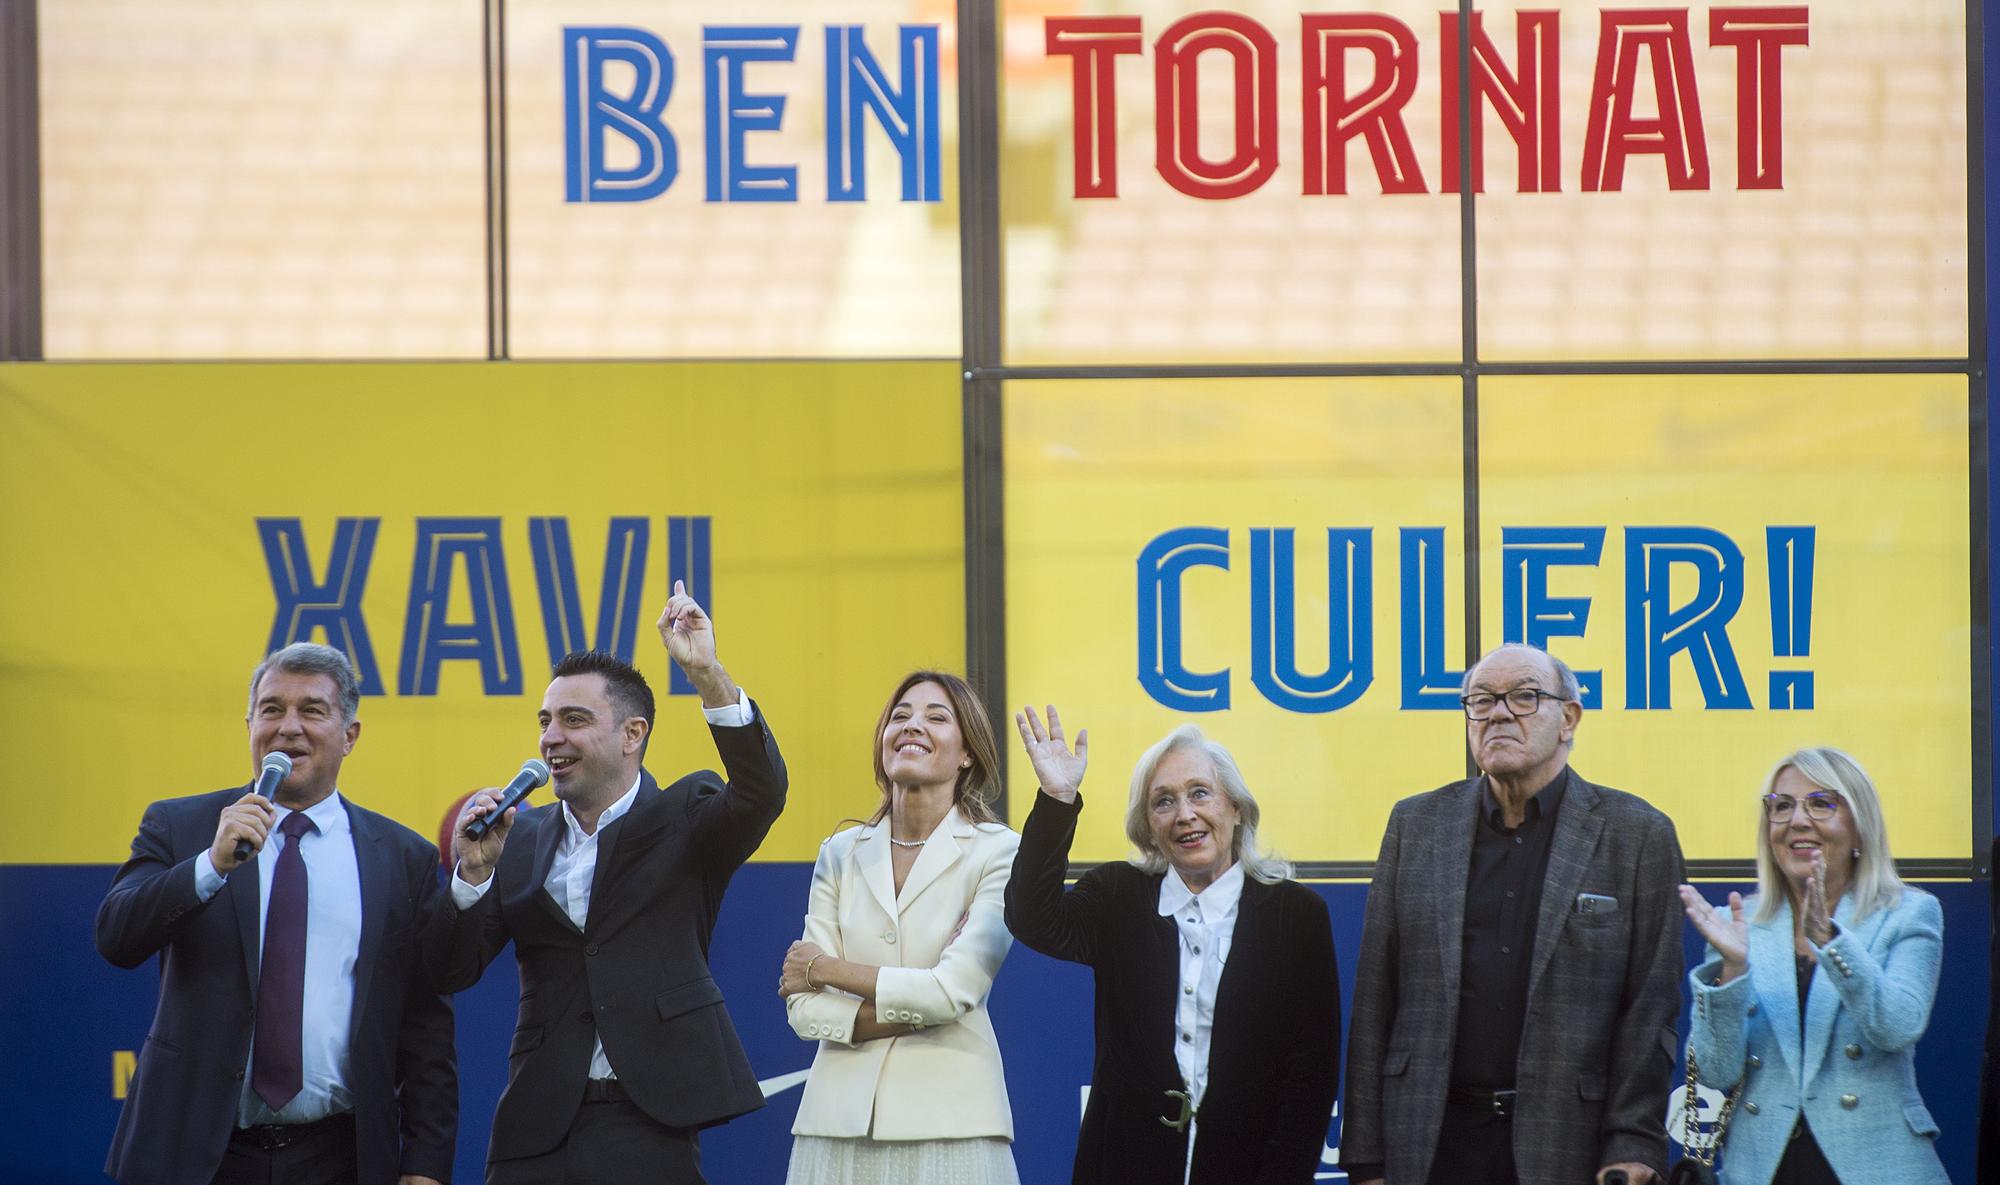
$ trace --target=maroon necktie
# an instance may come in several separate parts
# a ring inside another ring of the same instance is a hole
[[[301,1044],[302,1004],[307,926],[308,888],[306,870],[298,845],[303,832],[318,829],[304,812],[294,811],[279,826],[287,840],[278,856],[267,908],[254,1035],[251,1087],[274,1112],[281,1109],[299,1093],[303,1084]]]

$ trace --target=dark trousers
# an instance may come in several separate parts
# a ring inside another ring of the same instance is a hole
[[[550,1152],[538,1156],[488,1162],[486,1185],[619,1185],[630,1182],[645,1182],[649,1185],[704,1185],[696,1133],[690,1129],[668,1127],[653,1120],[629,1100],[582,1103],[563,1142]]]
[[[224,1157],[213,1180],[214,1185],[355,1185],[358,1175],[353,1118],[350,1113],[292,1129],[258,1128],[235,1132],[226,1148]]]
[[[1490,1108],[1448,1099],[1443,1120],[1440,1139],[1429,1180],[1431,1185],[1518,1185],[1513,1146],[1513,1122],[1511,1118],[1494,1114]]]

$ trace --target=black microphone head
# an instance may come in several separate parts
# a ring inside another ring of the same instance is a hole
[[[526,760],[521,768],[521,773],[529,775],[533,778],[532,787],[538,788],[547,784],[551,776],[550,767],[538,757]]]
[[[289,755],[280,751],[273,751],[265,755],[261,764],[261,770],[276,772],[281,780],[289,776],[293,768],[293,761]]]

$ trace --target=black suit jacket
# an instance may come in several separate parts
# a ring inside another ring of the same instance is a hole
[[[212,845],[220,813],[250,789],[248,785],[154,804],[146,810],[129,859],[118,871],[96,917],[95,942],[106,960],[129,969],[159,955],[161,980],[159,1004],[118,1122],[105,1170],[126,1185],[209,1183],[221,1161],[238,1112],[253,1029],[260,948],[259,868],[254,861],[237,869],[206,904],[196,898],[193,860]],[[352,827],[362,899],[362,930],[355,968],[347,1086],[353,1096],[360,1183],[391,1185],[402,1172],[449,1181],[456,1141],[457,1086],[451,1002],[428,986],[415,945],[420,923],[439,892],[437,849],[412,830],[342,798]]]
[[[1676,888],[1686,878],[1674,828],[1665,815],[1633,795],[1591,784],[1571,771],[1552,840],[1537,926],[1516,1076],[1515,1165],[1522,1185],[1577,1185],[1609,1163],[1636,1162],[1665,1173],[1667,1092],[1678,1055],[1683,914]],[[1351,1023],[1341,1149],[1344,1164],[1385,1164],[1388,1185],[1420,1185],[1428,1179],[1441,1133],[1455,1039],[1462,963],[1465,898],[1482,780],[1470,779],[1401,801],[1392,811],[1368,895]],[[1616,910],[1577,911],[1579,892],[1615,898]]]
[[[1179,1185],[1187,1165],[1187,1135],[1160,1122],[1179,1116],[1179,1103],[1165,1092],[1186,1090],[1174,1053],[1179,964],[1177,928],[1157,911],[1162,877],[1121,861],[1092,868],[1066,893],[1062,884],[1081,799],[1069,805],[1039,793],[1025,825],[1006,895],[1006,922],[1019,941],[1044,954],[1089,965],[1095,972],[1095,1058],[1072,1177],[1076,1185]],[[1268,884],[1245,877],[1231,946],[1218,989],[1209,1058],[1209,1085],[1200,1109],[1191,1181],[1200,1185],[1273,1185],[1311,1182],[1321,1157],[1338,1086],[1340,986],[1328,912],[1318,894],[1292,881]]]
[[[565,829],[557,802],[518,815],[485,896],[461,913],[445,892],[433,906],[423,943],[434,974],[449,991],[469,988],[508,941],[515,943],[522,987],[517,1023],[510,1047],[508,1084],[494,1116],[490,1162],[548,1153],[563,1140],[581,1103],[596,1037],[635,1105],[661,1124],[690,1129],[715,1124],[762,1106],[763,1095],[708,969],[707,950],[727,882],[761,842],[783,807],[787,773],[760,711],[748,726],[711,728],[730,780],[702,770],[663,789],[645,772],[633,808],[602,829],[586,927],[579,931],[543,887]]]

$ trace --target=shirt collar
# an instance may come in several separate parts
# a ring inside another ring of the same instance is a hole
[[[1174,916],[1191,901],[1198,903],[1203,921],[1210,924],[1222,921],[1234,912],[1239,902],[1244,883],[1243,863],[1239,860],[1199,894],[1192,892],[1182,879],[1178,871],[1170,868],[1161,885],[1158,906],[1159,916]]]
[[[644,776],[643,772],[637,776],[629,789],[600,814],[595,831],[586,834],[566,801],[562,803],[562,816],[566,826],[569,842],[572,847],[594,838],[633,807]]]
[[[313,823],[318,834],[322,836],[345,832],[349,829],[348,818],[339,793],[337,789],[303,812]],[[295,811],[280,805],[273,825],[279,823]]]
[[[1528,800],[1524,807],[1523,827],[1554,813],[1561,804],[1571,770],[1565,765],[1550,782]],[[1490,778],[1481,777],[1482,792],[1480,800],[1482,815],[1496,828],[1505,830],[1503,809],[1493,791]]]

